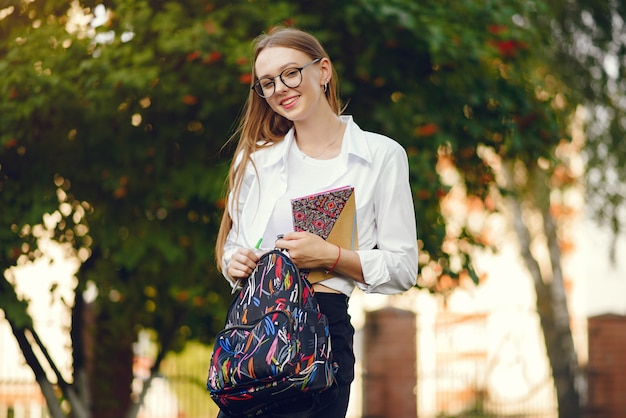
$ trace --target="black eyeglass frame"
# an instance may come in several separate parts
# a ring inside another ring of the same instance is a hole
[[[276,86],[275,79],[280,78],[281,82],[286,86],[290,88],[296,88],[301,85],[303,79],[302,75],[302,71],[308,67],[322,60],[322,58],[317,58],[306,64],[301,67],[290,67],[285,69],[279,74],[275,76],[271,77],[263,77],[262,79],[258,79],[250,88],[260,97],[266,99],[271,97],[275,94]],[[283,75],[289,72],[296,70],[300,73],[300,82],[296,85],[290,85],[283,79]],[[271,80],[273,84],[273,89],[272,93],[266,96],[260,93],[258,89],[263,90],[263,88],[260,84],[261,80]]]

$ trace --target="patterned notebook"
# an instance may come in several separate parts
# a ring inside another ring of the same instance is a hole
[[[291,202],[292,206],[294,229],[296,231],[308,231],[327,239],[337,219],[341,213],[350,197],[354,193],[354,188],[350,186],[345,186],[340,188],[335,189],[294,199]]]
[[[309,231],[345,249],[358,249],[354,187],[350,186],[346,186],[298,198],[291,200],[294,227],[294,231]],[[325,273],[323,269],[315,269],[311,271],[302,269],[300,274],[312,283],[314,283],[333,276]]]

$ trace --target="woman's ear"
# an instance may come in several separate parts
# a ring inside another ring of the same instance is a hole
[[[320,85],[324,85],[330,82],[332,75],[332,65],[329,59],[325,57],[320,60]]]

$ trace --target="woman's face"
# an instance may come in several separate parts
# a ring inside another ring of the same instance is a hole
[[[318,108],[321,103],[327,103],[322,87],[330,78],[330,62],[325,58],[308,66],[301,71],[302,81],[297,87],[287,87],[278,75],[290,68],[300,68],[312,62],[315,57],[310,57],[301,51],[284,47],[269,47],[260,52],[255,63],[255,73],[258,79],[262,79],[265,87],[272,86],[267,83],[273,81],[275,90],[273,95],[266,100],[270,107],[277,113],[294,122],[305,120]],[[289,74],[283,74],[283,78],[289,85],[293,79],[298,80],[299,74],[292,72]]]

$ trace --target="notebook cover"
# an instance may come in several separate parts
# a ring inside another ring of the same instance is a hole
[[[335,189],[294,199],[291,200],[294,227],[294,231],[309,231],[340,247],[354,250],[358,249],[358,244],[356,220],[356,211],[354,187],[350,186]],[[323,269],[301,270],[303,276],[311,283],[315,283],[334,276],[328,273]]]

